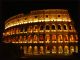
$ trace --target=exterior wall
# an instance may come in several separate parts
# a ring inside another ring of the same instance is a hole
[[[78,41],[78,38],[77,33],[74,27],[72,20],[70,18],[69,14],[67,10],[59,9],[53,9],[49,10],[43,10],[31,11],[31,13],[30,14],[26,16],[21,15],[19,16],[18,14],[17,18],[14,17],[9,19],[12,19],[5,22],[5,30],[3,34],[4,36],[4,41],[5,43],[9,43],[20,44],[20,48],[22,52],[23,50],[24,55],[28,54],[30,55],[34,55],[49,54],[59,54],[68,55],[74,53],[72,52],[76,52],[77,54],[78,50],[78,44],[77,46]],[[13,25],[10,25],[11,24]]]

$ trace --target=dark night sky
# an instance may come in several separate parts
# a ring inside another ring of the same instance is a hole
[[[79,1],[75,0],[77,1],[68,1],[70,0],[62,1],[64,0],[57,1],[59,0],[49,1],[50,0],[46,1],[26,1],[24,0],[20,1],[16,0],[18,1],[14,0],[10,0],[12,1],[5,0],[7,1],[2,0],[1,2],[0,9],[1,16],[0,19],[1,17],[0,22],[0,30],[1,34],[0,35],[1,35],[0,39],[2,37],[2,33],[4,29],[4,21],[10,17],[20,13],[27,13],[31,10],[40,9],[45,9],[52,8],[50,9],[55,8],[61,8],[68,9],[72,18],[75,23],[75,26],[78,32],[79,32],[79,27],[80,25],[79,24],[80,22],[78,18],[79,16],[78,12],[79,14],[79,9],[78,11],[79,7]]]

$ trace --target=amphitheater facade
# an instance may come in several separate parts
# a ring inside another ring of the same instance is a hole
[[[19,14],[12,17],[11,17],[5,21],[5,29],[3,34],[4,40],[3,42],[6,43],[19,44],[20,51],[25,55],[39,55],[54,54],[69,55],[73,53],[74,52],[78,53],[78,37],[77,32],[74,26],[74,23],[69,14],[68,10],[64,9],[45,9],[41,10],[34,10],[29,13],[25,15],[26,14]]]

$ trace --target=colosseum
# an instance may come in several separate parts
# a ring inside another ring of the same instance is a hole
[[[70,55],[74,52],[78,53],[78,37],[77,33],[78,33],[75,29],[73,20],[72,20],[68,11],[69,10],[63,9],[44,9],[42,10],[34,10],[27,14],[19,14],[12,17],[11,17],[5,21],[5,29],[3,34],[4,38],[4,42],[3,40],[4,43],[19,44],[20,51],[25,55],[46,55],[51,54],[55,55],[53,54],[66,55]]]

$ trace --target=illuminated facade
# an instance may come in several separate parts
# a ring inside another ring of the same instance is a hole
[[[6,21],[5,22],[5,30],[3,34],[4,38],[4,42],[6,43],[10,43],[19,44],[20,46],[21,53],[22,51],[24,55],[40,55],[44,54],[42,55],[51,54],[58,54],[69,55],[73,53],[74,52],[78,53],[78,47],[77,42],[78,44],[78,38],[77,33],[74,27],[74,24],[69,15],[68,10],[62,9],[47,9],[45,10],[36,10],[32,11],[28,14],[27,15],[21,14],[19,14],[10,18]]]

